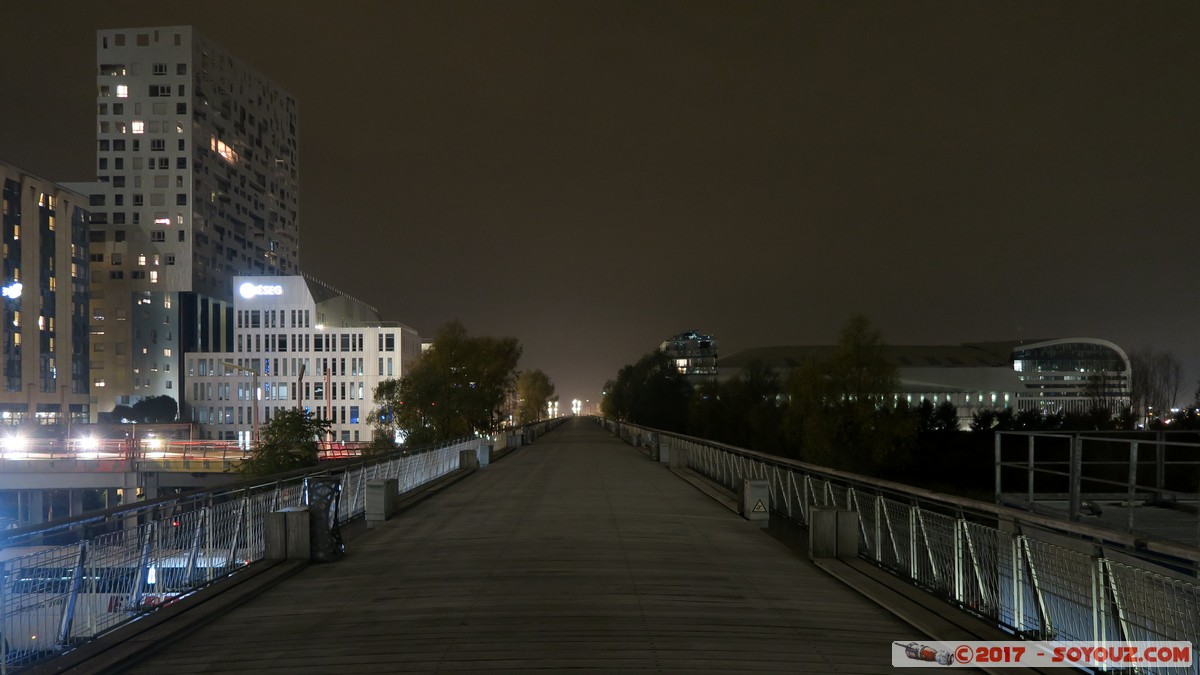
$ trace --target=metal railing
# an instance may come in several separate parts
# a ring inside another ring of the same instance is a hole
[[[211,491],[186,494],[11,531],[0,534],[0,675],[63,652],[241,569],[264,556],[266,515],[282,508],[306,505],[305,480],[322,475],[340,480],[337,520],[340,524],[364,513],[366,481],[378,478],[397,478],[402,493],[459,469],[459,451],[478,448],[481,440],[473,438],[305,472],[294,472],[270,481],[245,483]]]
[[[768,480],[772,517],[779,515],[808,526],[813,509],[832,508],[859,513],[859,555],[930,593],[1021,638],[1060,641],[1192,641],[1194,664],[1200,664],[1195,645],[1200,632],[1200,549],[1163,541],[1146,540],[1125,533],[839,471],[691,437],[601,419],[602,425],[633,444],[670,443],[670,452],[686,455],[686,467],[733,491],[743,479]]]
[[[1079,521],[1093,520],[1127,532],[1171,540],[1194,546],[1200,545],[1200,445],[1197,432],[1000,432],[995,437],[996,503]]]

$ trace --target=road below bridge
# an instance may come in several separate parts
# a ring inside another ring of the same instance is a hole
[[[344,560],[310,567],[135,666],[137,673],[286,672],[521,672],[536,671],[874,673],[891,672],[890,642],[921,639],[919,632],[821,571],[782,544],[589,421],[578,418],[352,541]]]

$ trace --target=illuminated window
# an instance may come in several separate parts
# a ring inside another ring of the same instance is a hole
[[[140,254],[138,255],[137,264],[140,266],[145,266],[146,264],[146,258],[145,254]]]
[[[106,386],[106,381],[102,378],[95,378],[94,381],[93,386],[97,388],[102,388]]]
[[[212,135],[210,143],[211,149],[225,159],[228,163],[236,163],[238,160],[238,155],[232,148]]]
[[[149,277],[150,283],[158,283],[158,271],[154,270],[149,271]]]
[[[128,85],[117,85],[116,89],[117,97],[120,98],[128,98]]]
[[[145,122],[138,120],[134,120],[131,125],[133,134],[141,134],[145,133]]]

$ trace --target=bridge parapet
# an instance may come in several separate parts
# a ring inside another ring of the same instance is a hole
[[[323,475],[339,481],[341,498],[337,504],[336,523],[343,523],[364,514],[368,481],[390,477],[403,493],[459,469],[460,451],[478,449],[479,440],[471,438],[314,471],[295,472],[270,479],[237,484],[214,490],[143,502],[135,505],[0,533],[0,670],[19,668],[85,644],[100,634],[247,567],[266,555],[267,516],[281,509],[305,505],[305,481]]]
[[[983,617],[1012,634],[1044,640],[1119,641],[1193,641],[1200,632],[1200,549],[1165,541],[1155,541],[1115,531],[822,467],[701,439],[599,418],[598,422],[632,444],[644,445],[646,438],[670,442],[672,457],[679,455],[687,468],[735,493],[743,480],[767,481],[772,519],[783,517],[810,528],[818,512],[829,509],[856,513],[856,555],[971,614]]]

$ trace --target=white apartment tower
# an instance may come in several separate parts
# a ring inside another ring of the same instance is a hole
[[[170,395],[182,404],[183,352],[230,351],[233,337],[233,277],[237,275],[287,275],[299,273],[299,167],[296,99],[188,26],[100,30],[97,34],[97,183],[90,190],[91,232],[92,410],[101,413],[152,395]]]

